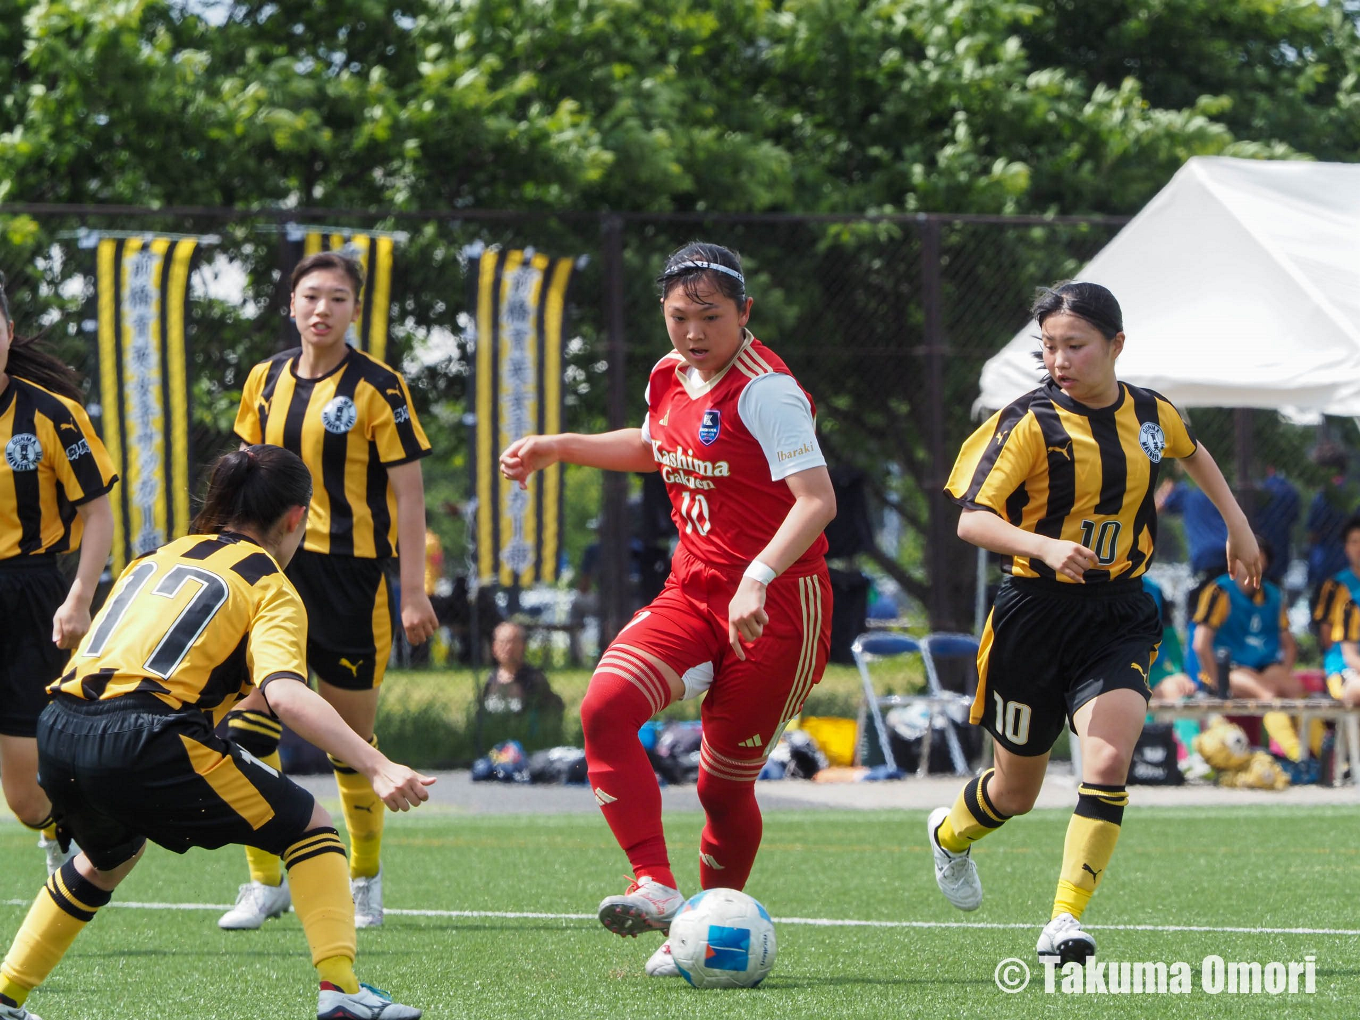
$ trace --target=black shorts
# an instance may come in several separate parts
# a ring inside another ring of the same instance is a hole
[[[179,854],[195,846],[211,849],[230,844],[253,846],[280,855],[306,832],[315,806],[312,794],[230,742],[213,735],[209,718],[195,710],[174,710],[148,694],[132,694],[105,701],[85,701],[59,694],[40,716],[38,727],[39,782],[51,800],[58,827],[77,841],[96,868],[107,871],[129,860],[146,838]]]
[[[311,670],[322,680],[334,686],[351,690],[369,690],[380,686],[391,651],[396,618],[391,559],[377,559],[315,553],[299,548],[285,572],[300,594],[308,614],[307,658]]]
[[[979,683],[970,718],[990,732],[1005,749],[1022,757],[1047,754],[1066,723],[1081,706],[1103,692],[1118,689],[1133,689],[1149,699],[1148,673],[1163,633],[1155,601],[1138,580],[1070,584],[1044,579],[1005,579],[984,630],[979,655]]]
[[[35,734],[38,718],[48,701],[46,687],[59,677],[71,653],[58,648],[51,639],[54,614],[68,595],[69,585],[50,556],[18,557],[0,562],[0,637],[0,735],[32,738]]]

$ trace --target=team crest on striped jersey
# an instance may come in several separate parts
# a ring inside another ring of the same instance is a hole
[[[705,445],[711,445],[718,438],[721,428],[721,415],[719,410],[715,408],[710,408],[704,411],[698,431],[699,440]]]
[[[5,457],[10,468],[15,471],[34,471],[42,460],[43,450],[38,437],[31,433],[17,433],[10,439],[5,448]]]
[[[357,409],[352,399],[344,396],[337,396],[327,403],[323,408],[321,412],[322,423],[326,430],[333,434],[345,434],[353,428],[357,421]]]
[[[1141,426],[1139,437],[1140,446],[1144,452],[1153,463],[1160,463],[1166,443],[1166,437],[1159,424],[1148,422]]]

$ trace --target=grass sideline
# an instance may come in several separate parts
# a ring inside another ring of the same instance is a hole
[[[780,952],[772,975],[759,990],[699,992],[676,980],[647,979],[641,966],[660,938],[621,940],[603,931],[591,916],[600,897],[620,888],[624,862],[601,819],[592,815],[462,816],[431,810],[390,817],[384,862],[388,907],[437,911],[538,912],[542,917],[390,915],[384,928],[359,932],[360,976],[441,1020],[494,1017],[555,1020],[609,1016],[666,1020],[925,1017],[1070,1018],[1352,1018],[1360,1014],[1360,935],[1260,933],[1259,928],[1360,929],[1355,892],[1360,836],[1352,807],[1131,808],[1112,868],[1086,915],[1106,961],[1190,961],[1198,989],[1200,960],[1212,953],[1231,961],[1288,962],[1316,956],[1317,992],[1311,995],[1082,995],[1045,994],[1041,973],[1019,994],[1002,994],[993,973],[1007,957],[1033,963],[1033,944],[1050,904],[1069,813],[1050,809],[1019,818],[975,849],[988,898],[976,913],[959,914],[935,890],[921,812],[796,811],[767,814],[764,845],[748,888],[775,916]],[[206,909],[107,908],[91,925],[28,1005],[47,1020],[160,1020],[168,1016],[229,1020],[314,1016],[314,978],[295,914],[253,932],[219,932],[216,905],[230,904],[244,870],[239,850],[195,851],[183,858],[154,848],[115,896],[115,903],[208,904]],[[43,879],[42,857],[27,829],[0,823],[0,941],[7,945]],[[683,888],[696,889],[699,815],[675,812],[665,819]],[[783,918],[910,922],[920,927],[833,926],[791,923]],[[1104,926],[1203,926],[1204,931],[1154,931]]]

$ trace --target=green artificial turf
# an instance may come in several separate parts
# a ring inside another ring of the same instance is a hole
[[[771,977],[755,991],[697,991],[677,979],[647,979],[641,968],[661,937],[619,940],[592,919],[600,897],[623,889],[625,862],[599,816],[469,816],[435,808],[389,818],[383,861],[387,907],[410,910],[548,914],[544,917],[388,915],[384,928],[359,932],[359,974],[435,1018],[680,1018],[1115,1017],[1360,1017],[1360,936],[1353,934],[1262,934],[1260,928],[1360,929],[1360,814],[1352,807],[1261,808],[1130,808],[1116,857],[1086,916],[1105,961],[1190,961],[1197,989],[1205,955],[1265,963],[1315,957],[1317,992],[1311,995],[1047,995],[1032,951],[1052,898],[1069,813],[1043,810],[1015,820],[974,849],[987,894],[981,910],[965,915],[948,906],[934,886],[921,812],[798,811],[767,814],[762,852],[748,888],[774,915],[780,951]],[[260,932],[220,932],[217,905],[229,905],[246,870],[239,849],[175,856],[154,847],[115,896],[116,903],[210,905],[208,909],[105,908],[27,1005],[46,1020],[307,1018],[314,1015],[315,981],[295,914],[270,922]],[[0,943],[11,939],[45,873],[31,833],[13,823],[0,823]],[[668,834],[682,887],[697,890],[698,814],[667,815]],[[1014,996],[996,990],[993,971],[1010,956],[1036,971],[1032,985]],[[897,926],[808,925],[797,918],[897,922]],[[1103,926],[1164,925],[1247,931],[1146,931]]]

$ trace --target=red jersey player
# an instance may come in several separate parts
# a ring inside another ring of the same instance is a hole
[[[829,649],[831,602],[822,531],[835,514],[835,495],[815,434],[813,404],[778,357],[745,329],[752,305],[736,254],[718,245],[694,242],[671,254],[657,282],[672,350],[653,367],[647,389],[648,414],[642,427],[595,435],[528,436],[511,444],[500,457],[502,473],[514,481],[557,461],[623,471],[662,471],[680,538],[665,589],[622,629],[600,659],[581,708],[590,784],[614,835],[629,858],[636,879],[624,895],[606,897],[598,912],[604,926],[622,936],[667,929],[685,900],[672,873],[663,833],[660,790],[637,733],[643,722],[676,700],[707,694],[702,707],[703,737],[698,793],[707,818],[700,845],[700,885],[742,889],[749,875],[763,831],[753,785],[771,748],[823,673]],[[678,974],[666,943],[647,962],[653,976]]]

